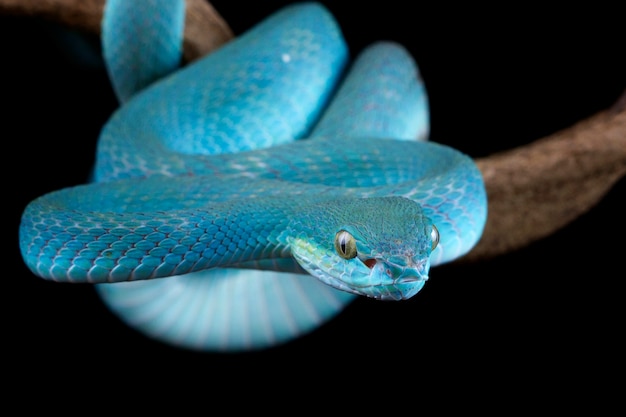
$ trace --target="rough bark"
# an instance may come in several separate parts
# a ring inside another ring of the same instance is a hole
[[[477,163],[485,179],[489,204],[487,224],[481,241],[465,259],[471,260],[491,257],[520,248],[536,240],[547,236],[560,229],[597,204],[618,180],[626,174],[626,108],[617,105],[611,109],[601,112],[568,128],[524,146],[478,159]]]
[[[100,24],[104,8],[105,0],[0,0],[0,14],[30,16],[45,19],[90,33],[100,34]],[[184,57],[185,61],[191,61],[210,52],[234,37],[231,29],[213,7],[206,0],[187,0],[183,46],[184,44]]]

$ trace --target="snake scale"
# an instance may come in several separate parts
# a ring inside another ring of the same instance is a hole
[[[488,214],[483,178],[470,157],[444,145],[428,142],[429,116],[427,93],[415,62],[400,44],[380,41],[364,49],[352,62],[339,26],[324,5],[306,2],[287,6],[208,56],[180,67],[185,1],[153,0],[143,2],[107,1],[102,24],[103,57],[120,105],[100,132],[92,182],[48,193],[30,202],[23,212],[19,233],[21,253],[27,266],[37,276],[58,282],[93,283],[104,302],[120,319],[149,337],[180,347],[198,350],[237,351],[266,348],[292,340],[324,324],[359,295],[384,300],[401,300],[415,296],[428,278],[430,267],[454,260],[468,252],[480,238]]]

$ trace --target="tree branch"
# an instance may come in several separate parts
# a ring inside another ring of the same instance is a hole
[[[478,159],[477,163],[485,180],[488,198],[488,220],[482,239],[465,259],[472,260],[491,257],[512,251],[553,233],[572,221],[598,203],[617,181],[626,174],[626,108],[614,106],[568,128],[524,146]]]
[[[45,19],[89,33],[99,34],[105,0],[0,0],[0,14],[28,16]],[[222,18],[206,0],[186,0],[186,12],[183,44],[184,48],[184,59],[188,62],[207,54],[234,37],[232,31]]]

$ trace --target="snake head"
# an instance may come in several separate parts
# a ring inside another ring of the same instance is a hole
[[[377,299],[390,300],[408,299],[417,293],[427,280],[430,267],[430,255],[438,241],[438,231],[416,202],[403,197],[380,197],[376,198],[351,198],[319,204],[313,209],[307,209],[290,224],[290,235],[287,239],[292,254],[302,268],[325,283],[337,289]]]

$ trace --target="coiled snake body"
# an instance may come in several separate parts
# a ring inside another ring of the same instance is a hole
[[[20,246],[25,263],[38,276],[56,281],[94,283],[106,304],[127,323],[154,338],[182,347],[203,350],[235,350],[263,348],[293,339],[330,319],[357,295],[395,300],[413,297],[427,281],[430,266],[448,262],[468,252],[481,236],[487,214],[485,188],[479,171],[469,157],[449,147],[425,141],[429,131],[427,95],[414,62],[400,45],[383,41],[363,50],[344,75],[348,53],[337,24],[325,8],[315,3],[301,3],[283,9],[211,55],[179,69],[184,2],[154,0],[149,2],[108,1],[103,22],[103,51],[111,79],[122,104],[102,130],[94,170],[94,182],[49,193],[31,202],[25,209],[20,227]]]

